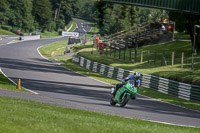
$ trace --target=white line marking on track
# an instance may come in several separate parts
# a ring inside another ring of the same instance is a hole
[[[7,78],[14,84],[17,85],[17,83],[15,83],[12,79],[8,78],[6,74],[1,70],[1,69],[0,67],[0,72]],[[23,87],[22,88],[32,93],[37,94],[38,94],[38,93],[31,90],[27,89]]]

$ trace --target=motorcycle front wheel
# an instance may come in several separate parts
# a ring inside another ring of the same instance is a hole
[[[111,97],[110,102],[110,103],[112,106],[116,105],[116,103],[113,99],[113,97]]]
[[[124,95],[120,104],[120,107],[124,107],[128,102],[130,98],[130,95],[126,94],[125,97]]]

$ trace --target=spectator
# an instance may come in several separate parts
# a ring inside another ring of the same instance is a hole
[[[162,31],[163,33],[166,29],[164,25],[162,23]]]

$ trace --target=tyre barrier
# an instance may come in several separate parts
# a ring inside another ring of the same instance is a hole
[[[146,74],[142,74],[141,82],[141,86],[145,88],[149,88],[150,89],[155,90],[168,95],[172,95],[182,99],[194,101],[200,101],[200,86],[196,85],[193,85],[179,82],[163,78],[152,75]],[[105,75],[110,78],[116,79],[121,81],[124,78],[130,75],[134,74],[134,71],[131,71],[119,68],[112,67],[107,65],[92,61],[76,55],[75,54],[72,58],[72,61],[79,64],[80,66],[92,71]]]

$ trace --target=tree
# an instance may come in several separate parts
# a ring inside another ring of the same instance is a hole
[[[137,11],[138,13],[139,9],[138,7],[131,6],[129,12],[130,16],[129,20],[132,28],[134,25],[135,25],[137,16]]]
[[[0,19],[2,24],[6,24],[10,25],[14,27],[16,27],[27,30],[30,30],[33,23],[33,18],[31,13],[32,9],[32,0],[1,0],[0,9]]]
[[[5,0],[1,0],[0,7],[0,24],[7,24],[7,23],[9,19],[9,15],[8,15],[10,11],[8,2]]]
[[[52,14],[54,14],[53,17],[56,24],[56,28],[57,30],[61,28],[64,28],[72,19],[73,12],[77,10],[76,6],[75,6],[77,2],[76,0],[50,0],[50,1],[52,5],[52,9],[54,13]]]
[[[48,28],[50,25],[53,19],[52,18],[51,2],[50,4],[49,0],[34,0],[33,3],[33,9],[32,13],[35,19],[35,22],[38,23],[39,27],[43,29],[48,29]]]
[[[185,13],[177,12],[170,11],[169,14],[169,19],[175,21],[176,25],[176,30],[179,32],[187,31],[190,35],[191,41],[193,45],[194,31],[194,25],[199,25],[200,23],[200,15],[194,15]],[[197,36],[199,36],[195,38],[198,39],[194,42],[196,42],[196,45],[195,46],[198,51],[200,51],[200,32],[198,29],[197,32]]]

